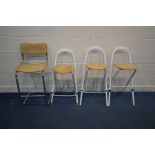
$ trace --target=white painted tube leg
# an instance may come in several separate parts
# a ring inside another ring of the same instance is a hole
[[[134,107],[135,105],[135,99],[134,86],[134,82],[133,77],[136,72],[136,69],[133,74],[130,76],[132,76],[131,82],[132,90],[131,89],[132,97],[132,101]],[[131,74],[131,72],[129,73]]]
[[[84,69],[84,74],[82,82],[82,86],[80,98],[80,102],[79,105],[82,106],[82,102],[84,90],[85,85],[88,73],[89,70],[86,71],[86,69]]]
[[[78,100],[78,93],[76,93],[76,103],[77,105],[79,101]]]
[[[108,91],[106,89],[106,106],[108,106]]]
[[[82,102],[84,90],[81,90],[80,98],[80,102],[79,105],[82,106]]]
[[[106,106],[108,106],[108,92],[107,79],[107,72],[105,70],[105,76],[104,81],[105,85],[105,89],[106,101]]]
[[[52,92],[51,99],[51,104],[53,104],[54,92]]]
[[[110,106],[111,102],[111,90],[109,90],[109,96],[108,94],[109,98],[108,101],[108,105],[106,106]]]
[[[78,103],[78,97],[77,84],[76,76],[73,72],[72,75],[75,91],[76,103],[77,105]]]
[[[52,92],[51,97],[51,104],[53,104],[53,100],[55,91],[55,84],[56,80],[55,73],[53,73],[53,79],[52,86],[52,90],[51,94]]]
[[[135,96],[133,88],[132,90],[132,98],[133,106],[135,106]]]

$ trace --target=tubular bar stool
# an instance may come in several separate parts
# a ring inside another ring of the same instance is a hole
[[[76,104],[78,104],[78,97],[77,84],[76,69],[75,60],[75,56],[73,52],[71,50],[67,49],[62,49],[60,50],[56,53],[55,62],[53,69],[53,77],[54,75],[53,79],[52,88],[52,92],[50,96],[51,103],[53,103],[53,100],[54,96],[75,96],[76,98]],[[57,82],[55,81],[57,81],[56,74],[60,74],[62,75],[67,74],[71,74],[72,76],[73,81],[75,90],[75,94],[71,95],[57,95],[55,94],[57,86]],[[62,55],[64,54],[69,54],[72,58],[72,62],[70,63],[58,63],[58,58]]]
[[[22,62],[16,66],[15,75],[15,76],[19,97],[21,104],[22,105],[26,104],[27,100],[30,96],[31,97],[43,96],[38,94],[31,95],[36,92],[30,92],[26,94],[28,95],[22,95],[21,92],[19,84],[18,75],[19,73],[30,74],[35,74],[41,76],[42,78],[44,93],[46,103],[47,101],[47,96],[44,77],[46,66],[47,68],[47,59],[48,61],[47,52],[47,44],[45,43],[21,43],[20,45],[20,49],[22,57]],[[27,60],[26,62],[25,58],[26,60],[26,56],[33,57],[43,56],[47,58],[46,59],[44,62],[31,62]],[[23,102],[22,101],[23,96],[25,98]]]
[[[131,88],[132,96],[133,107],[134,105],[135,107],[135,102],[134,87],[134,83],[133,78],[136,72],[137,68],[137,66],[136,65],[132,63],[132,59],[131,52],[125,47],[118,47],[114,49],[112,53],[110,68],[109,85],[109,101],[108,106],[110,106],[111,96],[111,92],[112,88],[117,87],[121,87],[123,88],[122,91],[126,89],[124,88],[130,87],[128,88]],[[124,86],[112,86],[112,82],[113,80],[119,72],[120,71],[129,71],[130,75],[129,79],[128,80]],[[128,57],[128,61],[119,63],[120,62],[115,63],[114,61],[117,54],[122,54],[120,55],[124,54]],[[118,70],[113,74],[113,69],[114,68]],[[129,84],[131,81],[131,85],[129,86]],[[112,73],[113,75],[112,77]]]
[[[84,67],[85,65],[84,70],[82,84],[81,92],[80,101],[80,107],[82,104],[83,94],[86,93],[98,93],[96,92],[85,91],[85,89],[84,89],[88,73],[88,72],[93,70],[100,71],[104,71],[104,76],[103,81],[105,84],[105,91],[103,92],[98,92],[101,93],[105,93],[106,95],[106,106],[108,102],[108,97],[107,82],[107,71],[106,56],[105,52],[102,48],[98,47],[91,47],[86,53],[85,58]],[[93,53],[95,52],[99,53],[104,57],[99,57],[102,58],[102,62],[97,61],[99,60],[93,60],[92,63],[89,59],[90,54]]]

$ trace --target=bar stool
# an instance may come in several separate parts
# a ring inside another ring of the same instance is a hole
[[[105,93],[106,95],[106,106],[108,103],[108,98],[107,81],[107,71],[106,56],[105,52],[102,48],[98,47],[93,47],[89,48],[87,52],[86,52],[84,65],[84,69],[82,83],[81,93],[80,100],[80,107],[82,104],[83,94],[86,93]],[[104,72],[103,83],[105,83],[105,88],[104,92],[99,92],[85,91],[85,85],[87,78],[89,70],[90,71],[100,71]],[[89,60],[91,59],[91,55],[93,55],[94,54],[100,54],[99,57],[95,58],[95,60]]]
[[[125,47],[118,47],[114,49],[112,53],[110,68],[109,85],[109,101],[108,106],[110,106],[111,96],[111,94],[112,88],[117,87],[115,88],[119,87],[123,88],[122,91],[124,91],[127,87],[131,88],[132,96],[132,100],[133,106],[135,106],[135,102],[134,87],[134,83],[133,78],[137,70],[137,66],[136,65],[132,63],[132,56],[130,51]],[[120,71],[129,71],[130,75],[129,78],[124,86],[112,86],[112,82],[116,76]],[[116,71],[113,75],[113,69],[116,69]],[[129,87],[129,85],[131,81],[131,85]]]
[[[75,96],[76,100],[76,104],[78,104],[78,99],[77,82],[76,71],[75,56],[73,52],[71,50],[67,49],[63,49],[59,50],[56,54],[54,66],[52,69],[53,71],[53,76],[52,91],[50,97],[51,103],[53,103],[53,100],[54,96],[62,96],[66,97]],[[72,75],[73,82],[74,86],[75,92],[73,95],[65,94],[64,95],[58,94],[54,94],[56,93],[57,83],[57,76],[56,76],[57,74],[62,75]],[[59,62],[58,61],[59,57],[61,59],[62,57],[62,61],[63,61],[63,56],[71,57],[71,62],[68,62],[68,59],[66,63],[64,62]]]
[[[17,87],[19,97],[21,104],[22,105],[26,104],[28,98],[30,97],[45,96],[45,100],[47,103],[47,96],[45,82],[44,78],[45,74],[45,72],[47,65],[48,58],[47,53],[47,44],[45,43],[21,43],[20,45],[20,49],[22,57],[22,62],[16,66],[15,72],[15,76]],[[34,94],[32,94],[36,92],[30,92],[26,94],[28,95],[22,95],[21,92],[19,84],[18,75],[20,73],[29,74],[33,74],[41,76],[42,78],[43,87],[44,91],[44,95]],[[33,62],[34,58],[35,57],[45,57],[45,60],[38,62]],[[25,58],[27,57],[31,58],[33,60],[29,61],[28,59]],[[23,102],[22,99],[22,98],[25,98]]]

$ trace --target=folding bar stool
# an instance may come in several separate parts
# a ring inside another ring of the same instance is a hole
[[[51,103],[53,103],[53,100],[54,96],[62,96],[66,97],[75,96],[76,100],[76,104],[78,104],[78,99],[77,82],[76,71],[75,56],[73,52],[71,50],[67,49],[63,49],[59,50],[56,54],[54,66],[52,69],[53,70],[53,74],[52,91],[50,97]],[[68,94],[63,94],[65,95],[59,94],[55,94],[57,90],[56,91],[57,87],[57,77],[58,73],[60,75],[72,75],[73,82],[75,91],[75,93],[70,95]],[[71,57],[71,62],[69,62],[68,59],[66,63],[64,62],[58,62],[59,57],[60,59],[64,56]]]
[[[135,102],[134,87],[134,83],[133,78],[137,70],[137,66],[136,65],[132,63],[132,56],[130,51],[125,47],[118,47],[114,49],[112,53],[110,68],[109,85],[109,101],[108,106],[110,106],[111,98],[111,94],[112,88],[116,88],[118,87],[123,88],[122,91],[124,91],[127,87],[131,88],[132,98],[133,106],[135,106]],[[112,82],[116,76],[120,71],[129,71],[130,75],[130,76],[125,85],[123,86],[112,86]],[[113,69],[116,69],[115,73],[113,75]],[[132,83],[131,84],[131,85],[128,84]]]
[[[106,95],[106,106],[108,102],[108,98],[107,81],[107,71],[106,56],[105,52],[102,48],[98,47],[91,47],[86,53],[85,57],[84,68],[82,84],[80,100],[80,107],[82,104],[83,94],[86,93],[105,93]],[[103,82],[105,85],[105,90],[100,92],[85,91],[85,86],[89,70],[90,71],[100,71],[104,72],[103,81]],[[98,60],[97,58],[94,60],[90,60],[89,58],[91,54],[96,54],[94,53],[100,54],[100,56]]]
[[[44,96],[45,98],[46,103],[47,101],[47,96],[45,82],[44,78],[45,74],[45,72],[47,65],[48,58],[47,53],[47,44],[45,43],[21,43],[20,45],[20,49],[22,57],[22,62],[16,66],[15,75],[15,76],[19,97],[21,104],[22,105],[26,104],[28,98],[31,97]],[[21,92],[19,84],[18,75],[20,73],[29,74],[33,74],[41,76],[42,80],[43,87],[44,93],[44,95],[35,94],[33,94],[37,92],[30,92],[26,94],[28,95],[22,95]],[[40,57],[44,57],[44,59],[43,60],[39,60],[37,59],[37,63],[35,58],[37,58]],[[22,98],[25,98],[23,102],[22,99]],[[31,57],[31,61],[29,61],[30,59]],[[28,58],[29,56],[29,60]],[[35,62],[34,60],[35,59]]]

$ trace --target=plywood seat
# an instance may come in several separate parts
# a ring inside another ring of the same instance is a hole
[[[88,69],[95,70],[105,70],[107,67],[107,65],[102,63],[87,63],[86,66]]]
[[[43,72],[45,70],[47,63],[43,62],[45,63],[34,63],[36,64],[32,63],[26,62],[21,62],[18,66],[17,64],[16,71],[17,72],[29,73],[33,73],[38,72],[36,73],[40,72]]]
[[[57,65],[53,67],[53,71],[56,73],[64,74],[71,73],[75,70],[74,69],[73,65],[59,65],[61,64]]]
[[[134,64],[130,64],[124,63],[122,64],[114,64],[115,67],[121,70],[136,70],[137,68],[138,67]]]

